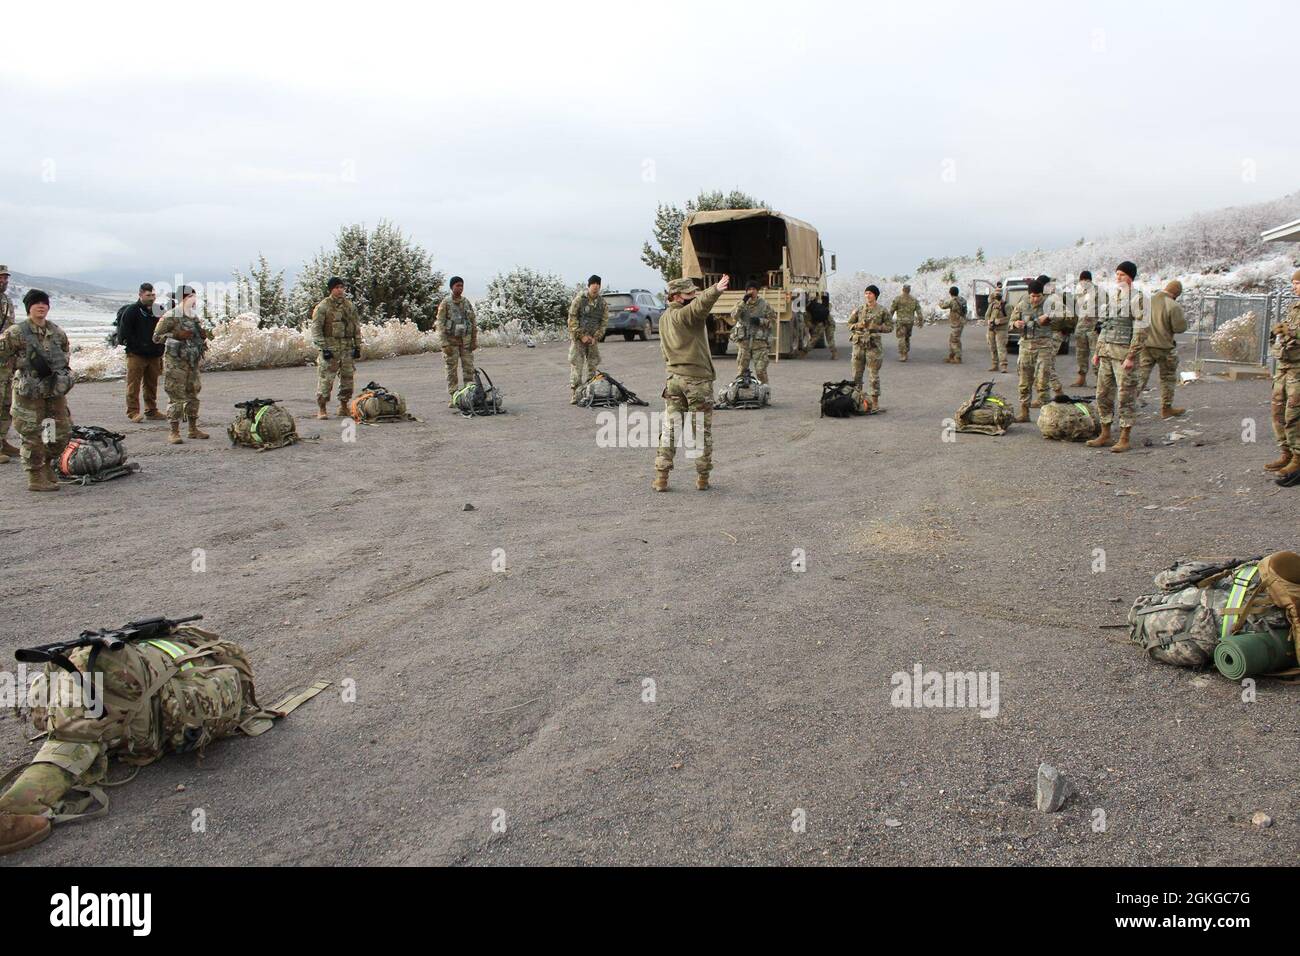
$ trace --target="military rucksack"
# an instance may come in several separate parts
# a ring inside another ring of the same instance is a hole
[[[980,385],[971,397],[956,411],[957,432],[985,434],[992,436],[999,436],[1005,434],[1014,422],[1014,416],[1005,400],[992,392],[994,382],[988,381]]]
[[[97,426],[72,426],[70,438],[55,466],[59,479],[84,485],[109,480],[136,472],[140,467],[137,463],[129,462],[122,435]]]
[[[1204,667],[1210,662],[1220,641],[1241,631],[1287,633],[1290,628],[1286,612],[1265,597],[1261,600],[1260,559],[1231,559],[1224,561],[1180,561],[1154,578],[1159,592],[1138,596],[1128,615],[1131,641],[1141,647],[1155,660],[1183,667]]]
[[[769,385],[759,381],[747,367],[744,372],[727,386],[719,390],[715,407],[721,409],[756,409],[769,405],[771,390]]]
[[[1037,424],[1041,434],[1047,439],[1069,441],[1087,441],[1100,434],[1101,426],[1099,412],[1089,399],[1079,399],[1060,396],[1043,405]]]
[[[821,408],[821,417],[831,417],[842,418],[870,414],[872,409],[872,403],[863,393],[860,385],[850,379],[836,383],[828,382],[824,383],[820,404]]]
[[[374,382],[370,382],[363,389],[349,404],[349,413],[356,422],[368,424],[413,420],[413,416],[408,413],[405,400],[399,395]]]
[[[614,407],[624,404],[646,406],[650,403],[643,400],[607,372],[601,371],[594,374],[590,379],[577,389],[577,404],[584,407]]]
[[[228,427],[228,434],[232,444],[265,450],[283,447],[299,441],[294,416],[274,400],[255,398],[235,405],[237,412],[235,419]]]
[[[480,369],[475,369],[474,382],[465,384],[452,395],[449,407],[459,410],[463,417],[486,416],[504,414],[503,399],[499,390],[495,387],[487,373]]]
[[[252,669],[241,646],[182,621],[156,618],[110,632],[83,632],[81,638],[100,639],[92,644],[53,645],[18,651],[20,661],[45,661],[44,671],[36,676],[28,696],[32,724],[48,738],[30,764],[0,778],[0,786],[15,781],[0,797],[0,813],[44,815],[58,822],[105,813],[108,801],[104,792],[111,758],[140,768],[169,753],[201,752],[212,741],[239,733],[256,736],[271,728],[273,719],[283,716],[329,685],[323,681],[266,709],[257,703]]]

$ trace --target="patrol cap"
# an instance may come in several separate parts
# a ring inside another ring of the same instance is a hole
[[[22,302],[27,313],[30,313],[34,305],[39,304],[50,305],[50,300],[49,295],[44,291],[37,289],[29,289],[27,293],[23,296]]]
[[[1292,275],[1291,280],[1292,282],[1300,281],[1300,270],[1298,270]]]
[[[327,289],[332,290],[336,287],[345,285],[345,281],[341,277],[334,276],[329,279],[327,283]]]
[[[905,293],[909,293],[911,289],[910,284],[904,284],[902,287],[902,291]]]
[[[677,294],[686,294],[698,291],[693,279],[683,277],[672,280],[668,283],[667,292],[669,296]]]
[[[178,289],[177,294],[180,299],[183,299],[189,296],[197,294],[196,292],[191,286],[183,285]]]
[[[9,276],[11,274],[7,265],[0,264],[0,275]]]

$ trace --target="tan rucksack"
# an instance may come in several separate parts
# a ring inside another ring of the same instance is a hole
[[[278,448],[293,444],[299,440],[293,415],[273,400],[255,398],[235,405],[237,411],[236,418],[228,427],[228,434],[232,444],[263,450]]]
[[[958,432],[983,434],[993,436],[1004,435],[1014,423],[1014,416],[1007,402],[1000,396],[993,393],[993,381],[988,381],[980,385],[969,400],[959,407],[955,415]]]
[[[1096,407],[1088,401],[1071,399],[1063,396],[1043,405],[1037,424],[1041,434],[1047,439],[1079,442],[1089,440],[1100,434],[1101,422]]]
[[[409,420],[415,420],[408,412],[405,400],[398,394],[391,392],[375,382],[370,382],[364,388],[349,404],[349,413],[356,422],[368,424]]]

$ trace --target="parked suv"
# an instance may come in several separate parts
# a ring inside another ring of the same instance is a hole
[[[642,289],[633,289],[627,292],[610,291],[601,294],[608,304],[610,316],[606,334],[621,332],[625,340],[631,340],[636,337],[645,342],[656,331],[659,319],[665,309],[661,301],[650,291]]]

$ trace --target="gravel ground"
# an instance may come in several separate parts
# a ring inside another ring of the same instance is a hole
[[[688,469],[675,472],[672,494],[651,494],[652,451],[596,447],[595,412],[568,406],[564,347],[480,351],[512,413],[497,419],[464,420],[444,407],[440,356],[362,364],[357,374],[403,392],[422,422],[361,429],[346,443],[338,420],[315,422],[311,368],[213,374],[205,377],[203,420],[214,440],[168,446],[165,424],[124,422],[121,382],[79,385],[70,398],[77,419],[123,430],[141,474],[96,487],[29,496],[17,465],[4,466],[0,525],[5,582],[0,651],[156,613],[205,613],[205,625],[248,648],[265,702],[315,679],[355,682],[355,703],[329,690],[264,735],[161,761],[115,792],[107,817],[60,829],[39,848],[4,864],[544,864],[548,863],[1289,864],[1300,858],[1298,686],[1263,681],[1252,704],[1227,680],[1150,663],[1114,628],[1155,573],[1182,556],[1262,553],[1295,546],[1299,492],[1276,489],[1258,467],[1272,456],[1265,382],[1213,382],[1179,389],[1195,438],[1166,447],[1149,405],[1135,434],[1155,442],[1123,457],[1043,440],[1031,425],[998,439],[962,435],[944,442],[944,421],[984,377],[982,329],[969,330],[967,365],[944,366],[946,329],[919,331],[909,364],[885,360],[883,416],[847,421],[817,418],[819,384],[850,375],[846,352],[775,364],[772,409],[716,413],[714,491],[696,493]],[[999,709],[891,707],[891,675],[924,669],[997,673]],[[320,440],[264,454],[230,448],[220,433],[235,400],[279,397]],[[647,399],[657,395],[663,372],[656,343],[609,341],[606,366]],[[1041,760],[1059,767],[1079,791],[1060,814],[1034,809],[1034,775]],[[29,728],[1,716],[0,748],[10,764],[30,755]],[[1242,444],[1243,418],[1258,421],[1260,443]],[[1276,820],[1267,830],[1249,823],[1260,809]],[[1014,398],[1014,375],[997,376],[1002,394]],[[206,572],[190,570],[196,548],[206,551]],[[1096,549],[1105,549],[1107,571],[1093,574]]]

